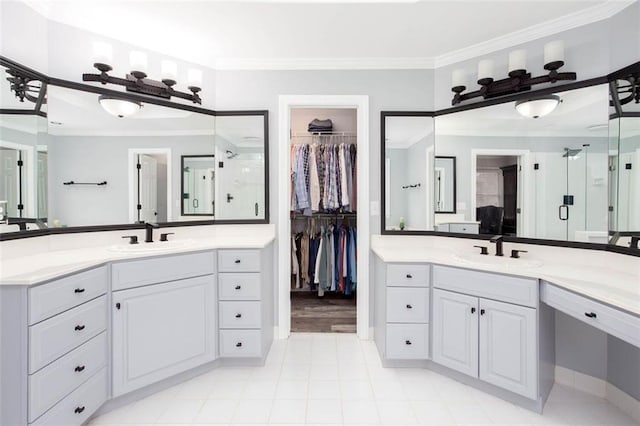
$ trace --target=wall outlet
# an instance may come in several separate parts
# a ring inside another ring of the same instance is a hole
[[[380,214],[380,202],[378,201],[371,201],[370,204],[370,215],[373,216],[379,216]]]

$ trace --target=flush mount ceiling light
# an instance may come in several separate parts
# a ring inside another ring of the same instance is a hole
[[[516,111],[521,115],[528,118],[534,118],[534,119],[545,116],[553,112],[560,102],[560,98],[555,95],[548,96],[525,100],[517,101],[515,105]]]
[[[112,60],[112,50],[110,45],[98,42],[94,44],[94,66],[101,74],[83,74],[83,81],[98,82],[104,85],[109,84],[124,86],[127,91],[168,99],[175,97],[192,101],[197,104],[201,104],[201,99],[198,94],[201,90],[202,80],[202,71],[197,69],[189,69],[187,78],[189,93],[178,91],[172,88],[176,84],[177,72],[177,66],[175,62],[163,60],[161,66],[162,81],[158,81],[147,78],[147,57],[145,53],[134,51],[130,52],[130,63],[131,71],[124,78],[114,77],[107,73],[113,69],[109,64]]]
[[[544,68],[550,72],[546,75],[534,77],[526,69],[526,50],[521,49],[510,52],[508,64],[508,77],[498,80],[494,80],[494,61],[489,59],[481,60],[478,64],[477,83],[481,86],[478,90],[462,94],[466,89],[466,70],[462,69],[454,70],[452,76],[452,90],[455,94],[452,100],[452,106],[476,97],[491,98],[530,90],[533,85],[545,83],[554,83],[560,80],[576,80],[576,73],[570,72],[557,72],[564,64],[564,43],[560,41],[553,41],[544,45]]]
[[[98,99],[100,104],[104,110],[110,114],[121,118],[128,117],[136,113],[142,107],[141,103],[135,101],[129,100],[104,95],[100,95]]]

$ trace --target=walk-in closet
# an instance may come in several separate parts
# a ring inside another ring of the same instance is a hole
[[[343,332],[354,333],[356,329],[356,310],[357,280],[356,259],[358,235],[357,230],[357,114],[355,109],[297,108],[291,110],[290,154],[291,190],[291,332]]]

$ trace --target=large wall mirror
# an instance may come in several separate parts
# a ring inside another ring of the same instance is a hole
[[[0,181],[0,233],[23,232],[35,229],[122,225],[146,222],[167,223],[204,220],[213,223],[264,223],[268,220],[267,189],[267,111],[218,112],[196,108],[181,108],[141,100],[138,112],[122,118],[109,112],[102,94],[82,90],[82,85],[68,84],[62,86],[50,84],[46,87],[46,107],[37,112],[16,112],[16,104],[3,104],[0,113],[0,160],[3,166]],[[3,71],[2,99],[11,98],[9,83]],[[134,97],[112,100],[117,103]]]

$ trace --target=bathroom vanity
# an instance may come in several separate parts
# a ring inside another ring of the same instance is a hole
[[[250,232],[185,239],[186,243],[162,246],[162,241],[140,246],[128,245],[101,246],[50,252],[4,261],[0,293],[0,304],[2,335],[1,381],[2,401],[0,424],[81,425],[108,401],[117,398],[130,401],[189,377],[198,372],[223,364],[262,365],[273,338],[273,229],[267,226]]]

